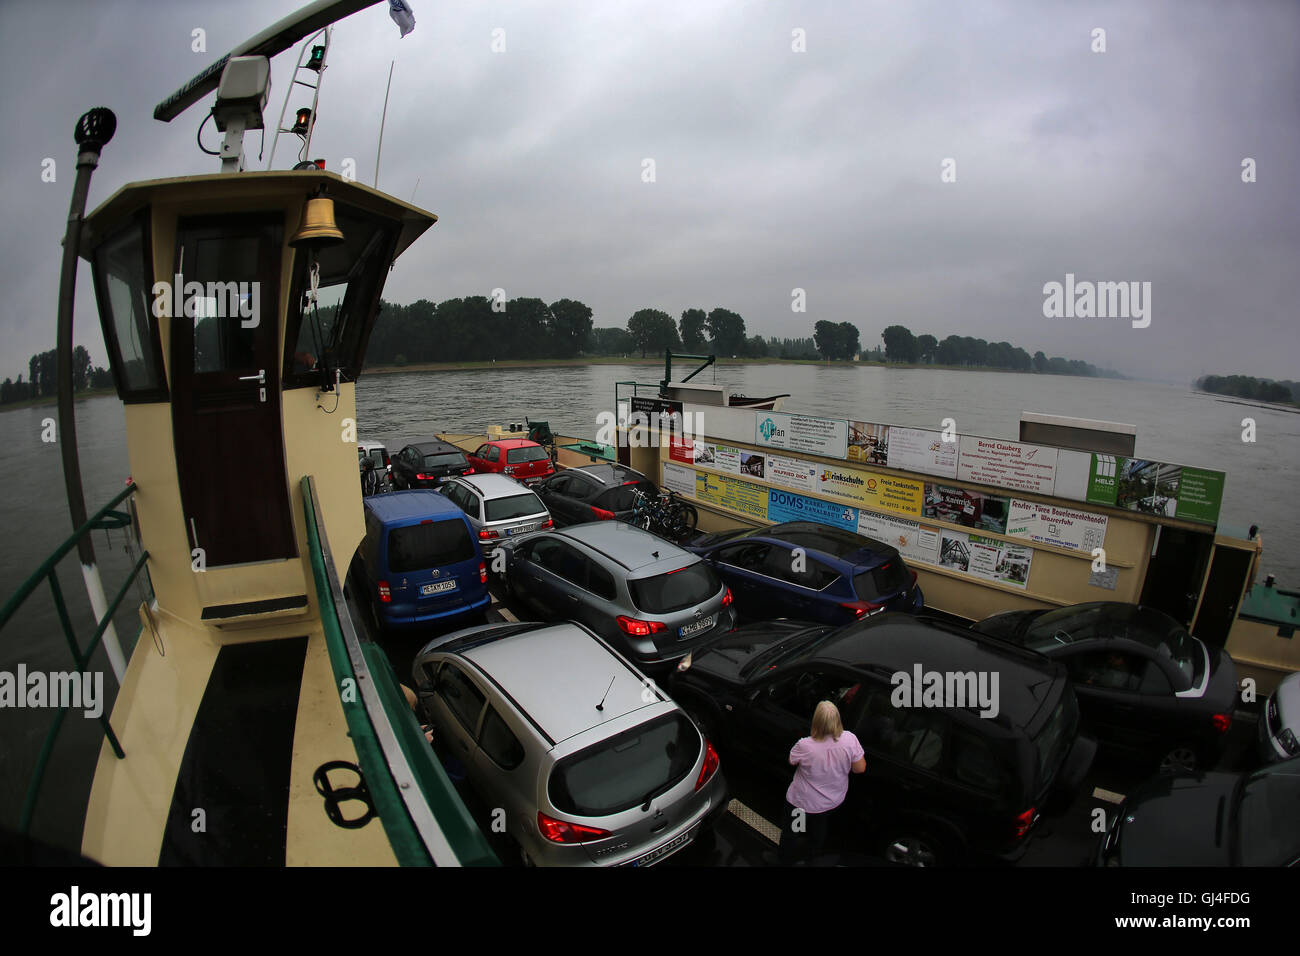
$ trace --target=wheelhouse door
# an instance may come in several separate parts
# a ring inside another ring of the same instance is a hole
[[[297,556],[284,460],[278,355],[279,297],[282,216],[181,219],[178,225],[176,271],[181,285],[180,310],[173,292],[171,357],[174,437],[181,498],[192,548],[201,548],[208,567],[269,561]]]

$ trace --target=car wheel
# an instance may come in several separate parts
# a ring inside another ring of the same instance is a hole
[[[924,830],[903,827],[888,832],[889,836],[884,843],[883,855],[888,862],[896,865],[916,867],[932,867],[940,865],[945,856],[944,848],[931,834]]]
[[[1162,774],[1193,773],[1200,769],[1201,760],[1194,745],[1184,742],[1173,747],[1165,753],[1160,762],[1159,771]]]

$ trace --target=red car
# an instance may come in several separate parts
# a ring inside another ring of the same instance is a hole
[[[555,469],[545,449],[535,442],[524,439],[503,439],[485,443],[466,457],[476,472],[501,473],[525,483],[541,479],[553,474]]]

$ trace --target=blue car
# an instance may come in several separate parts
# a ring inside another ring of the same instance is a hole
[[[738,612],[748,620],[767,620],[784,617],[836,625],[852,622],[885,611],[920,612],[925,602],[916,577],[893,546],[844,529],[812,522],[789,522],[768,527],[698,535],[683,545],[712,565],[726,584],[731,588]]]
[[[391,630],[416,628],[484,611],[490,603],[486,563],[465,514],[450,500],[434,491],[417,489],[364,498],[366,533],[358,552],[380,627]]]

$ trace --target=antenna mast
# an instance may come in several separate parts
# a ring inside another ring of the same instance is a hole
[[[318,113],[318,103],[332,31],[332,25],[327,25],[306,40],[300,51],[294,73],[294,78],[288,87],[278,122],[271,152],[267,165],[268,170],[272,169],[279,136],[284,133],[295,133],[304,139],[297,161],[302,162],[310,158],[310,143]],[[293,127],[285,128],[283,123],[288,104],[297,84],[314,90],[312,102],[305,126],[296,122]],[[317,75],[314,83],[298,78],[303,71]],[[305,64],[303,59],[309,49],[313,52]],[[323,44],[315,43],[323,36]]]

